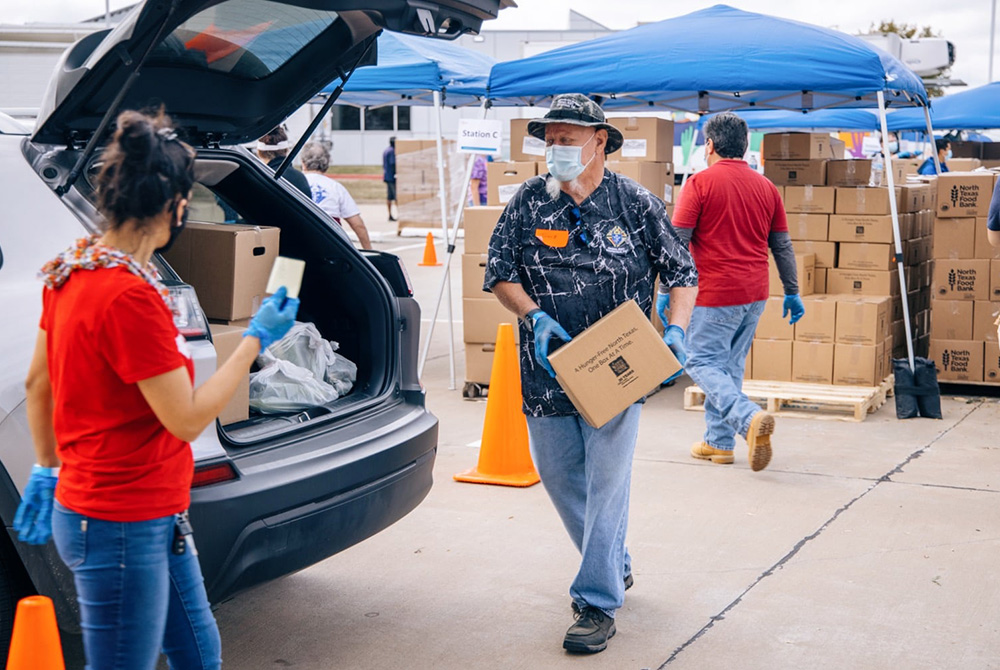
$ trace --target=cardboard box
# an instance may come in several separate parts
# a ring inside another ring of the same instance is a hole
[[[984,378],[984,360],[985,348],[983,342],[954,340],[931,339],[929,357],[938,367],[938,381],[954,381],[981,382]]]
[[[619,161],[617,162],[609,162],[605,165],[611,171],[633,179],[667,204],[673,204],[674,175],[672,163],[661,163],[646,161]]]
[[[498,326],[502,323],[509,323],[513,325],[515,340],[519,340],[519,330],[516,316],[501,305],[496,298],[488,297],[463,298],[463,333],[465,342],[484,343],[496,344]]]
[[[828,292],[827,288],[828,268],[816,268],[814,276],[814,294],[824,294]]]
[[[1000,314],[1000,302],[980,301],[974,301],[973,325],[971,335],[963,338],[951,336],[943,332],[939,334],[932,333],[936,339],[964,339],[991,342],[998,342],[997,318]]]
[[[1000,247],[994,247],[989,243],[987,221],[987,217],[979,217],[975,219],[975,232],[974,257],[978,259],[1000,259]]]
[[[934,228],[932,257],[936,259],[971,259],[976,257],[976,218],[940,218],[935,220]]]
[[[830,216],[829,231],[829,241],[842,242],[857,242],[890,244],[894,242],[894,234],[891,215],[834,214]]]
[[[670,120],[654,117],[608,117],[607,122],[620,130],[624,139],[623,146],[617,151],[607,156],[608,161],[649,161],[663,163],[673,163],[674,135],[674,122]]]
[[[994,300],[1000,300],[1000,260],[990,260],[990,276],[989,299]]]
[[[636,302],[629,300],[549,355],[549,360],[557,376],[557,380],[583,418],[593,427],[599,428],[660,385],[662,381],[682,368]]]
[[[837,266],[838,247],[837,243],[821,241],[796,240],[793,245],[796,252],[806,254],[810,253],[815,255],[815,266],[817,270],[821,268],[832,268]]]
[[[887,271],[844,269],[838,268],[827,270],[827,293],[834,294],[849,294],[859,296],[895,296],[900,294],[899,277],[897,270]]]
[[[463,290],[462,294],[464,298],[482,298],[488,296],[483,290],[487,260],[487,254],[462,254],[462,284]]]
[[[991,294],[990,279],[990,265],[993,261],[983,260],[950,260],[936,259],[934,265],[932,284],[932,294],[936,300],[987,300]]]
[[[465,343],[465,360],[466,368],[465,381],[478,384],[489,385],[491,378],[492,366],[495,350],[495,343]]]
[[[795,326],[794,340],[801,341],[827,343],[835,342],[837,302],[835,296],[820,295],[803,298],[805,313]]]
[[[814,254],[808,253],[795,253],[798,284],[800,296],[811,295],[814,288],[815,258]],[[773,256],[769,256],[769,295],[774,296],[785,296],[784,288],[776,265]]]
[[[465,207],[463,218],[463,225],[465,233],[464,242],[464,252],[470,254],[487,253],[491,236],[505,208],[504,206],[483,206],[479,207]]]
[[[949,172],[936,176],[937,196],[937,216],[941,218],[964,217],[981,217],[987,215],[990,201],[992,196],[995,176],[989,172]]]
[[[949,170],[956,172],[970,172],[982,166],[982,160],[978,157],[954,157],[947,162]]]
[[[995,342],[986,342],[984,356],[984,381],[989,382],[1000,383],[1000,346]]]
[[[844,243],[839,244],[838,267],[844,269],[873,270],[896,270],[894,244],[852,243]]]
[[[875,345],[890,336],[890,305],[888,297],[861,297],[840,295],[836,297],[837,306],[836,315],[836,342],[843,344]]]
[[[783,198],[786,212],[791,213],[833,214],[835,206],[835,189],[830,186],[820,186],[807,185],[803,186],[785,186]]]
[[[544,159],[545,153],[545,141],[535,138],[527,133],[527,125],[532,119],[515,118],[510,120],[510,160],[517,162],[530,162]]]
[[[833,187],[868,186],[871,176],[872,165],[870,160],[854,159],[846,160],[831,160],[827,166],[827,185]]]
[[[203,310],[208,318],[227,320],[243,319],[254,315],[264,297],[268,279],[279,249],[280,229],[276,227],[260,227],[245,225],[190,222],[171,249],[162,255],[183,280],[194,287]]]
[[[833,373],[835,345],[831,343],[797,341],[793,342],[792,363],[792,381],[802,383],[831,384],[833,379]]]
[[[217,370],[225,363],[243,340],[243,334],[247,328],[241,326],[217,325],[212,324],[210,329],[217,356]],[[250,383],[249,370],[247,370],[240,382],[231,400],[220,413],[218,418],[221,425],[224,426],[249,419],[249,389]]]
[[[888,187],[836,187],[835,214],[890,215],[891,211]],[[897,205],[901,196],[901,189],[896,188]]]
[[[782,318],[783,306],[783,297],[772,297],[767,299],[764,310],[758,322],[755,334],[755,338],[774,340],[793,340],[795,333],[795,327],[789,324],[789,318]]]
[[[835,154],[836,148],[834,143],[839,142],[826,133],[768,133],[764,135],[761,147],[761,154],[764,161],[777,160],[821,159],[841,158],[843,154],[843,143],[840,143],[840,155]]]
[[[764,165],[764,176],[771,180],[774,184],[783,186],[796,185],[806,185],[823,186],[826,182],[826,166],[828,161],[824,159],[818,160],[767,160]]]
[[[881,373],[884,369],[884,356],[885,348],[884,341],[877,345],[845,344],[839,343],[835,345],[833,379],[833,385],[867,386],[874,386],[882,381]]]
[[[791,213],[786,214],[790,237],[794,241],[827,241],[828,233],[829,215],[825,214]]]
[[[930,315],[930,335],[936,339],[953,340],[973,340],[974,316],[974,305],[980,303],[964,300],[933,300]],[[984,306],[992,303],[983,302]]]
[[[776,340],[756,339],[753,344],[752,355],[752,361],[753,379],[769,381],[791,381],[792,373],[792,348],[793,342],[789,340]]]
[[[491,206],[505,205],[527,180],[536,175],[536,162],[489,162],[487,166],[488,198],[487,203]]]

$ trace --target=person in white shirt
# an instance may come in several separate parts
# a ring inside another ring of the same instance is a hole
[[[326,172],[329,167],[329,152],[321,143],[310,142],[302,149],[302,160],[303,170],[310,187],[313,201],[325,212],[341,224],[345,220],[357,236],[363,249],[372,249],[368,232],[357,205],[345,187],[330,177],[326,176]]]

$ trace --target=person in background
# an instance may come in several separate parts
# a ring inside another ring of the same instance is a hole
[[[395,137],[389,137],[389,145],[383,152],[382,160],[383,168],[383,181],[385,182],[387,192],[386,201],[389,221],[397,221],[393,215],[392,206],[396,199],[396,170]]]
[[[273,170],[277,170],[289,154],[292,144],[289,140],[286,128],[282,125],[275,128],[258,140],[257,147],[257,156]],[[312,197],[310,186],[304,175],[291,164],[283,173],[283,177],[301,191],[308,197]]]
[[[335,180],[325,175],[329,167],[329,151],[321,143],[309,142],[302,149],[302,162],[305,175],[311,189],[312,199],[324,211],[339,223],[345,220],[357,236],[363,249],[372,249],[370,237],[357,205],[345,187]]]
[[[634,404],[597,430],[581,417],[555,377],[547,354],[627,301],[636,301],[645,314],[652,308],[654,277],[671,286],[674,306],[667,329],[674,334],[672,349],[682,361],[684,333],[697,290],[698,276],[690,254],[672,229],[662,200],[634,181],[605,169],[605,156],[623,145],[622,133],[607,122],[599,105],[582,94],[556,95],[545,118],[529,122],[528,133],[545,141],[548,175],[529,178],[508,203],[490,240],[484,287],[520,319],[520,362],[524,413],[527,417],[531,454],[542,482],[582,559],[570,591],[576,622],[566,631],[562,647],[574,653],[602,652],[616,631],[614,617],[633,581],[631,558],[625,546],[632,462],[637,437],[641,403]]]
[[[719,464],[733,464],[736,433],[746,437],[751,469],[758,472],[770,463],[774,417],[749,400],[742,390],[745,361],[769,293],[768,249],[773,253],[785,293],[783,314],[794,324],[805,314],[797,283],[795,258],[781,196],[776,187],[742,160],[747,148],[747,123],[737,115],[727,112],[711,117],[704,129],[708,168],[691,176],[682,190],[674,214],[673,225],[680,239],[689,243],[699,274],[699,291],[690,322],[685,370],[704,392],[706,429],[703,440],[692,445],[691,456]],[[663,283],[656,308],[662,319],[669,305],[668,283]]]
[[[104,670],[155,670],[162,648],[172,668],[219,669],[222,643],[207,597],[187,514],[194,468],[190,443],[217,419],[262,349],[288,332],[294,322],[299,301],[287,298],[284,287],[264,301],[232,356],[198,388],[194,388],[194,365],[187,343],[174,324],[170,297],[151,262],[154,253],[167,250],[184,228],[194,176],[195,152],[179,139],[166,116],[127,111],[118,115],[116,133],[104,152],[97,182],[98,208],[104,217],[104,235],[85,238],[43,267],[42,316],[26,383],[27,418],[37,458],[12,525],[22,541],[42,545],[54,536],[56,550],[74,575],[88,668]]]
[[[950,170],[945,162],[952,157],[951,144],[947,138],[935,139],[935,147],[937,151],[942,172],[947,172]],[[922,175],[933,175],[938,173],[932,155],[922,163],[918,169],[918,173]]]
[[[487,180],[487,161],[485,155],[477,154],[474,162],[470,180],[470,200],[474,205],[479,205],[483,206],[487,204],[488,185]]]

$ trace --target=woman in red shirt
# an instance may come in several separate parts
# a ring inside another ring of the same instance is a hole
[[[218,668],[221,664],[219,635],[207,598],[186,515],[194,464],[189,444],[220,414],[260,351],[287,333],[294,321],[299,301],[286,298],[284,289],[265,301],[233,355],[200,388],[193,388],[194,368],[185,340],[174,325],[168,295],[150,261],[154,252],[167,249],[184,227],[194,175],[195,151],[177,138],[168,118],[127,111],[118,116],[115,136],[105,151],[98,181],[98,207],[106,220],[104,235],[83,239],[43,268],[43,314],[27,381],[27,412],[37,458],[14,523],[22,541],[44,545],[52,534],[60,556],[74,574],[89,669],[153,670],[163,648],[172,668]]]

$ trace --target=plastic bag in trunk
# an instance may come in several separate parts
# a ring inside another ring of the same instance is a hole
[[[284,360],[273,359],[266,367],[250,376],[250,406],[263,413],[278,413],[302,410],[332,402],[339,397],[337,390],[331,385],[319,379],[309,370]]]
[[[265,368],[273,360],[284,360],[311,371],[316,378],[330,384],[336,389],[339,396],[347,395],[352,389],[357,377],[357,365],[335,352],[339,345],[323,338],[313,323],[297,322],[286,336],[273,344],[258,357],[258,364]]]

